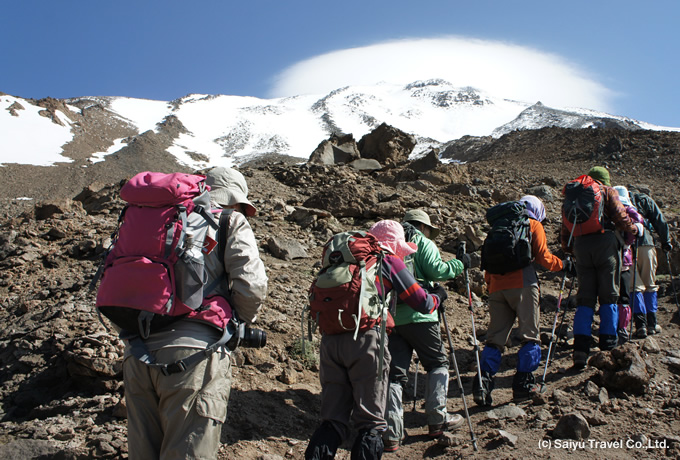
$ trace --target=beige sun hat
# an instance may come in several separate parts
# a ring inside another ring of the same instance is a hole
[[[247,216],[252,216],[256,214],[257,210],[247,198],[248,192],[248,188],[247,183],[243,175],[238,171],[232,168],[224,167],[216,167],[206,173],[207,178],[206,181],[211,188],[210,193],[211,199],[221,206],[231,206],[237,204],[242,204],[245,208],[245,212]]]
[[[421,209],[413,209],[406,212],[403,220],[406,222],[418,222],[424,224],[430,228],[431,234],[432,239],[436,238],[440,232],[439,228],[432,225],[429,215]]]

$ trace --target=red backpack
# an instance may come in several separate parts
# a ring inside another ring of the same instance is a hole
[[[574,236],[579,236],[594,233],[601,233],[604,231],[603,222],[603,190],[599,183],[591,177],[587,175],[582,175],[576,179],[567,183],[564,187],[563,192],[564,197],[562,208],[562,214],[563,222],[569,231]]]
[[[324,248],[322,268],[309,289],[310,315],[324,334],[338,334],[354,331],[356,339],[357,332],[367,330],[380,324],[384,302],[381,298],[380,293],[376,279],[382,277],[381,270],[384,253],[375,236],[361,231],[351,231],[337,234],[327,242]],[[386,326],[389,332],[394,326],[394,321],[388,311]]]
[[[128,203],[121,213],[111,248],[105,259],[96,301],[97,310],[120,328],[145,338],[180,318],[186,318],[203,321],[225,331],[233,312],[227,301],[219,296],[206,297],[217,284],[205,287],[204,257],[219,244],[207,234],[210,226],[217,231],[216,240],[225,232],[230,211],[223,212],[219,225],[210,208],[209,188],[205,182],[205,176],[179,173],[170,174],[143,172],[136,175],[121,188],[120,197]],[[96,275],[93,285],[98,281]]]

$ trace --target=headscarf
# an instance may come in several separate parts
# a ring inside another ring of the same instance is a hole
[[[629,192],[625,186],[614,186],[616,187],[612,187],[618,192],[620,202],[625,206],[632,206],[632,204],[630,200]]]
[[[535,196],[531,195],[527,195],[522,197],[519,201],[525,203],[530,217],[540,222],[544,220],[546,216],[545,208],[543,203],[540,199]]]

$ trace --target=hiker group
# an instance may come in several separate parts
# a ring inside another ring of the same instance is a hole
[[[657,294],[659,287],[656,283],[657,257],[653,233],[657,235],[663,251],[668,253],[672,248],[668,226],[659,208],[652,198],[636,189],[629,190],[623,186],[612,187],[609,173],[604,167],[594,167],[584,176],[566,186],[563,224],[561,230],[561,242],[563,250],[573,254],[576,262],[578,288],[576,309],[573,326],[574,340],[573,365],[578,369],[585,367],[592,345],[591,329],[596,307],[599,303],[599,349],[610,350],[629,339],[628,329],[631,313],[636,327],[635,337],[640,338],[660,332],[660,327],[657,323]],[[579,217],[579,197],[586,195],[583,191],[593,189],[594,198],[591,218]],[[570,213],[575,217],[570,220]]]
[[[530,195],[489,208],[486,214],[490,229],[481,248],[481,267],[488,290],[489,321],[484,348],[481,352],[477,339],[468,270],[472,261],[462,241],[455,259],[444,262],[433,240],[439,232],[422,209],[408,210],[401,224],[392,220],[380,220],[366,232],[349,232],[337,235],[324,247],[323,266],[310,290],[310,316],[321,330],[320,355],[320,379],[322,387],[321,423],[312,436],[305,454],[306,459],[334,459],[338,448],[349,436],[352,422],[358,433],[351,446],[351,459],[380,459],[384,452],[398,452],[407,436],[404,427],[404,397],[414,350],[416,354],[413,390],[415,399],[419,363],[426,372],[424,407],[427,419],[427,434],[434,438],[468,424],[473,448],[477,447],[444,308],[448,293],[438,282],[465,275],[477,371],[470,388],[476,405],[492,406],[495,375],[499,372],[515,321],[520,342],[512,384],[513,399],[517,402],[532,398],[544,389],[549,361],[556,341],[556,324],[561,311],[563,323],[567,309],[561,306],[567,278],[571,278],[571,289],[578,284],[573,324],[574,338],[573,367],[577,371],[585,367],[591,347],[593,319],[599,305],[599,349],[609,350],[631,338],[627,330],[632,310],[637,339],[661,331],[657,323],[656,253],[652,231],[657,234],[664,252],[672,249],[667,225],[655,201],[640,192],[630,193],[623,185],[612,189],[607,169],[598,166],[565,185],[560,236],[564,258],[551,254],[542,222],[547,218],[544,204],[538,197]],[[540,288],[534,262],[549,271],[564,272],[543,374],[539,382],[534,374],[542,359],[540,331]],[[454,369],[461,394],[465,418],[446,409],[450,365]],[[441,330],[443,324],[450,352],[447,357]],[[346,299],[359,297],[358,310]],[[365,302],[371,292],[375,301]]]
[[[470,390],[477,406],[492,406],[495,374],[499,373],[515,322],[520,342],[512,384],[513,400],[531,399],[544,386],[560,311],[566,280],[578,286],[574,319],[574,369],[584,368],[592,346],[592,323],[599,304],[599,348],[606,351],[630,339],[658,333],[655,232],[666,254],[672,249],[668,227],[656,203],[647,195],[622,186],[612,187],[607,169],[597,167],[565,185],[560,236],[563,258],[549,252],[543,221],[547,218],[544,203],[533,194],[489,208],[486,214],[489,230],[481,248],[481,267],[488,290],[489,321],[483,350],[478,343],[468,271],[473,261],[461,241],[455,258],[445,261],[433,240],[441,233],[423,209],[409,209],[401,221],[379,220],[368,229],[336,233],[323,247],[322,266],[309,289],[308,321],[320,330],[319,375],[321,386],[320,424],[311,436],[304,458],[333,459],[342,443],[350,441],[352,459],[380,459],[384,452],[398,452],[407,436],[403,422],[407,396],[411,393],[415,411],[419,365],[425,370],[424,405],[428,436],[434,438],[467,425],[474,449],[478,450],[465,395]],[[129,458],[216,458],[222,425],[226,419],[231,380],[230,352],[239,346],[260,347],[267,343],[264,331],[252,328],[266,297],[268,280],[248,218],[256,214],[244,176],[234,169],[219,167],[200,175],[141,172],[122,187],[121,196],[126,202],[111,246],[94,281],[101,280],[96,303],[99,312],[111,321],[126,344],[123,368],[128,417]],[[441,283],[464,276],[477,371],[470,388],[464,389],[446,316],[447,290]],[[542,379],[538,383],[535,375],[542,358],[540,331],[540,286],[534,263],[550,271],[564,273]],[[464,415],[450,413],[446,407],[452,369],[461,394]],[[408,384],[412,362],[416,369],[412,388]],[[627,330],[632,319],[636,329],[632,337]]]

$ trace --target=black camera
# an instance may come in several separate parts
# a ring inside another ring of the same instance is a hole
[[[240,322],[233,317],[228,326],[231,331],[231,337],[226,344],[229,350],[234,350],[239,346],[251,348],[260,348],[266,346],[266,332],[262,330],[253,328],[246,327],[245,323]]]
[[[245,327],[243,336],[240,340],[240,345],[245,347],[254,348],[260,348],[266,345],[267,336],[265,331],[258,329]]]

